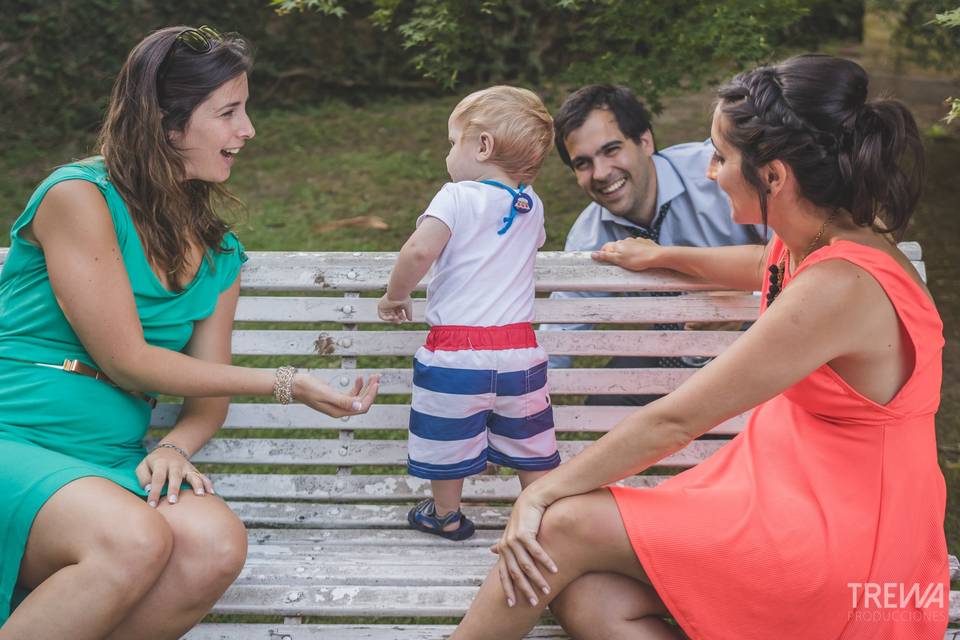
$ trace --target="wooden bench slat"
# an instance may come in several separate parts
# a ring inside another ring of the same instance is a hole
[[[723,294],[693,293],[676,297],[626,297],[553,299],[537,298],[534,303],[534,323],[645,323],[702,321],[723,322],[756,320],[759,308],[759,296],[742,292],[730,292]],[[385,324],[377,317],[377,298],[309,297],[241,296],[235,319],[240,322],[328,322]],[[424,323],[425,299],[416,299],[413,304],[414,322]]]
[[[672,391],[697,370],[686,368],[664,368],[650,369],[575,368],[571,369],[551,369],[549,375],[550,395],[569,394],[665,394]],[[351,387],[356,376],[381,375],[380,394],[410,394],[412,386],[412,370],[391,368],[372,369],[362,368],[330,368],[324,369],[306,368],[301,371],[320,377],[337,390],[345,390]]]
[[[233,335],[233,353],[237,355],[403,356],[412,356],[426,341],[427,331],[322,331],[284,330],[234,330]],[[586,330],[582,331],[537,331],[537,338],[540,345],[551,355],[581,355],[716,356],[743,334],[738,331],[647,331]]]
[[[386,546],[396,549],[404,549],[408,547],[449,548],[463,549],[473,546],[485,549],[501,538],[502,531],[494,529],[481,529],[476,531],[475,535],[465,541],[451,541],[439,537],[426,535],[405,526],[399,529],[274,529],[252,528],[247,531],[249,552],[252,556],[260,547],[281,548],[322,545],[328,548],[339,545],[354,546]]]
[[[213,614],[240,614],[337,617],[383,616],[400,617],[412,616],[423,617],[462,616],[475,596],[477,588],[468,586],[420,587],[397,586],[283,585],[234,585],[229,588],[212,610]]]
[[[411,504],[324,504],[274,501],[262,502],[227,501],[231,508],[248,527],[271,527],[323,529],[395,529],[408,527],[406,516]],[[477,506],[465,505],[462,510],[479,528],[492,529],[505,527],[509,514],[509,507],[497,506]]]
[[[242,439],[215,438],[207,443],[191,460],[200,463],[230,463],[351,466],[358,465],[407,465],[407,446],[404,440],[368,440],[262,439],[252,438]],[[677,452],[661,460],[657,466],[676,467],[692,466],[704,460],[725,444],[729,440],[696,440]],[[558,447],[561,457],[567,459],[578,454],[592,443],[588,441],[559,441]],[[149,445],[155,444],[148,440]]]
[[[373,404],[367,414],[342,418],[333,418],[300,404],[282,405],[275,403],[232,403],[229,408],[223,428],[236,429],[311,429],[390,430],[394,429],[406,431],[408,427],[410,404]],[[605,432],[618,422],[635,411],[637,407],[615,406],[554,405],[554,419],[557,432],[574,433]],[[152,415],[151,426],[165,428],[173,427],[181,407],[180,403],[165,403],[157,406]],[[749,412],[723,422],[708,433],[719,435],[738,434],[747,424]]]
[[[224,614],[248,613],[246,614],[301,616],[463,616],[478,588],[451,586],[439,587],[351,586],[301,585],[233,585],[214,608],[213,613]],[[949,616],[951,623],[960,620],[960,591],[950,591]]]
[[[382,262],[384,259],[395,260],[397,253],[375,252],[289,252],[271,251],[267,252],[252,251],[247,254],[264,262],[265,258],[277,257],[273,262],[282,263],[293,258],[300,260],[314,260],[340,264],[364,264],[368,261],[374,263]],[[589,252],[539,252],[538,256],[542,256],[559,264],[563,262],[578,263],[583,255],[589,257]],[[909,260],[922,260],[922,248],[918,241],[905,241],[898,243],[898,248]],[[10,247],[0,247],[0,266],[5,260]],[[247,263],[245,268],[251,264]]]
[[[256,624],[205,623],[198,626],[184,636],[183,640],[445,640],[456,628],[451,625],[354,625],[324,624],[296,625]],[[534,640],[570,640],[559,626],[539,626],[525,637]]]
[[[286,499],[309,500],[321,500],[334,502],[381,501],[415,501],[429,496],[429,481],[406,475],[356,475],[338,476],[330,474],[325,475],[237,474],[210,474],[217,493],[228,499],[268,499],[282,496]],[[463,496],[465,502],[511,501],[519,495],[519,482],[515,476],[472,476],[465,480]],[[631,487],[653,487],[671,476],[647,475],[628,478],[620,483]]]
[[[326,252],[322,253],[269,251],[271,252],[247,252],[251,260],[244,265],[242,285],[248,291],[296,290],[301,291],[380,291],[386,287],[392,267],[396,259],[396,253],[352,252]],[[651,270],[639,273],[629,272],[614,266],[593,261],[587,252],[539,252],[537,258],[535,273],[537,291],[682,291],[717,290],[717,286],[697,282],[692,278],[664,270]],[[425,290],[429,275],[418,286],[418,290]],[[921,259],[908,256],[912,261]]]

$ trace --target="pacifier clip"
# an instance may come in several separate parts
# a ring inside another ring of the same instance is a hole
[[[505,224],[501,229],[497,231],[498,235],[504,235],[511,227],[517,214],[524,214],[530,212],[533,207],[533,201],[531,195],[522,192],[525,187],[521,182],[518,186],[518,189],[514,189],[509,186],[494,180],[480,180],[481,183],[500,188],[505,190],[510,193],[513,198],[509,215],[502,220]]]

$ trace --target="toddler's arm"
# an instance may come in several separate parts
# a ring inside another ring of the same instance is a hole
[[[442,252],[451,235],[450,228],[443,222],[431,216],[426,216],[401,249],[399,256],[392,272],[386,294],[382,297],[378,306],[378,313],[381,319],[395,323],[412,320],[412,305],[410,294]]]

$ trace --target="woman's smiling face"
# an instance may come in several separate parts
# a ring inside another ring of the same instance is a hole
[[[255,130],[245,108],[249,96],[247,75],[241,74],[226,82],[215,90],[201,103],[196,107],[182,132],[171,132],[170,139],[183,159],[186,179],[215,183],[222,183],[228,179],[236,155],[248,140],[254,137]]]
[[[724,127],[729,125],[718,104],[714,112],[711,130],[711,139],[716,150],[707,171],[707,177],[716,181],[718,185],[726,194],[730,205],[732,218],[737,224],[763,224],[759,196],[755,188],[744,178],[741,168],[741,152],[727,142],[723,134]]]

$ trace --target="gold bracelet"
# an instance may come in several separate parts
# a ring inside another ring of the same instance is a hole
[[[274,389],[274,396],[280,404],[289,404],[294,400],[293,395],[293,383],[297,368],[290,366],[281,366],[276,371]]]
[[[187,460],[189,461],[190,457],[185,450],[174,444],[161,442],[162,443],[157,444],[153,451],[162,448],[169,448],[174,450],[181,455]]]

